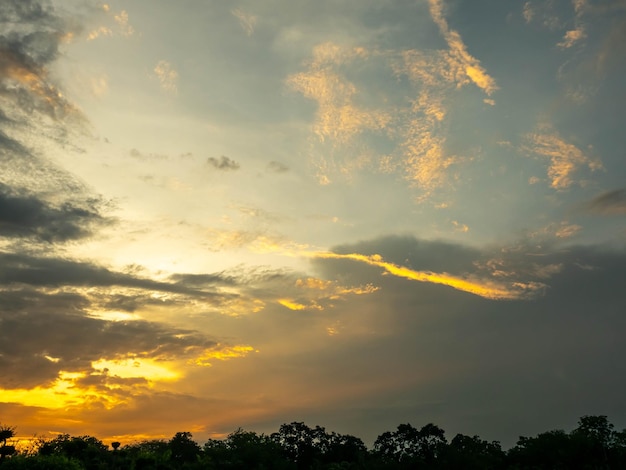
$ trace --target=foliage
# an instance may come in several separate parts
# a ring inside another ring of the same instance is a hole
[[[61,455],[51,455],[25,456],[19,455],[6,461],[1,465],[2,470],[82,470],[85,468],[77,460],[71,459]]]
[[[428,424],[418,430],[409,424],[400,424],[395,432],[386,432],[377,438],[374,444],[374,453],[380,457],[386,462],[398,464],[398,468],[413,468],[417,465],[432,465],[439,460],[444,449],[447,444],[444,431],[436,425]]]
[[[626,468],[626,430],[617,432],[605,416],[584,416],[579,420],[577,428],[570,432],[555,430],[541,433],[534,437],[520,437],[516,445],[507,452],[503,451],[499,443],[486,441],[477,436],[458,434],[448,443],[442,428],[430,423],[418,429],[409,424],[400,424],[395,431],[385,432],[377,438],[370,452],[358,437],[330,432],[319,426],[310,427],[300,422],[284,423],[275,434],[267,435],[238,429],[222,440],[210,439],[202,446],[198,445],[190,432],[178,432],[169,440],[150,440],[123,446],[118,442],[111,443],[111,449],[96,437],[60,435],[53,439],[42,441],[35,451],[15,454],[14,450],[6,451],[0,462],[0,470],[55,470],[59,469],[76,470],[303,470],[397,470],[412,469],[435,470],[566,470],[619,469]],[[14,449],[9,441],[15,437],[15,427],[0,426],[0,449]]]
[[[0,423],[0,441],[2,445],[0,445],[0,462],[4,461],[7,457],[11,456],[16,453],[16,448],[12,445],[7,443],[8,440],[14,437],[15,433],[15,427],[2,425]]]

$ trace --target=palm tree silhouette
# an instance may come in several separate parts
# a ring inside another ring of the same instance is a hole
[[[13,438],[15,435],[15,427],[0,425],[0,441],[2,444],[0,447],[0,462],[4,460],[6,456],[14,454],[16,451],[14,445],[7,445],[7,440]]]

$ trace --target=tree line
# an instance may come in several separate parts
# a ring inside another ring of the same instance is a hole
[[[618,432],[605,416],[583,416],[578,422],[577,428],[570,432],[555,430],[541,433],[534,437],[520,437],[516,445],[505,452],[498,441],[487,442],[478,436],[458,434],[448,441],[442,428],[430,423],[418,429],[409,424],[400,424],[396,430],[380,434],[370,450],[358,437],[330,432],[319,426],[310,427],[300,421],[281,425],[278,431],[268,435],[238,429],[223,439],[210,439],[201,445],[194,441],[190,432],[178,432],[169,440],[148,440],[123,446],[118,442],[112,442],[110,446],[92,436],[73,436],[63,434],[51,439],[40,439],[28,450],[18,451],[11,440],[15,435],[15,427],[0,425],[0,470],[34,469],[39,470],[239,470],[437,470],[586,470],[626,469],[626,429]]]

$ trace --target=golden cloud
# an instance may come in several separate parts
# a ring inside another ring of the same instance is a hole
[[[447,273],[437,273],[429,271],[418,271],[392,263],[384,261],[380,255],[364,255],[355,253],[349,254],[340,254],[329,252],[318,252],[309,254],[313,257],[327,259],[343,259],[356,261],[379,267],[389,274],[414,281],[445,285],[461,291],[466,292],[486,298],[496,300],[513,300],[531,297],[544,287],[542,284],[530,282],[526,283],[518,282],[506,283],[496,282],[492,280],[479,279],[472,276],[463,277],[451,275]]]
[[[578,27],[577,29],[567,31],[564,36],[562,41],[557,44],[558,47],[563,48],[569,48],[582,39],[586,38],[586,33],[582,27]]]
[[[329,138],[341,143],[345,143],[358,134],[366,130],[379,130],[384,128],[390,120],[390,116],[386,113],[379,110],[368,110],[360,108],[353,103],[354,97],[358,92],[354,84],[341,75],[337,69],[339,65],[359,57],[363,58],[368,54],[361,48],[343,48],[331,43],[324,43],[313,49],[313,59],[308,65],[308,70],[288,77],[286,82],[289,87],[318,103],[318,110],[316,116],[316,121],[313,128],[314,132],[322,142]]]
[[[432,19],[439,28],[440,32],[446,41],[450,49],[448,57],[448,63],[456,78],[460,86],[468,81],[462,78],[463,74],[472,82],[481,89],[489,96],[498,89],[495,81],[480,64],[480,61],[471,55],[468,51],[459,33],[450,29],[448,24],[443,14],[443,0],[429,0],[429,8]]]
[[[553,131],[548,126],[544,126],[537,133],[531,133],[526,135],[526,145],[522,148],[527,152],[544,157],[548,158],[550,162],[547,173],[550,180],[550,186],[555,189],[560,190],[566,189],[574,184],[574,174],[583,166],[587,166],[592,170],[602,169],[602,165],[598,160],[590,158],[580,149],[576,146],[564,140],[558,133]]]
[[[257,21],[257,17],[241,9],[238,8],[231,11],[231,14],[238,20],[240,25],[249,37],[254,33],[254,29]]]
[[[189,361],[189,364],[193,364],[201,366],[212,366],[212,362],[217,361],[223,361],[237,358],[241,358],[246,356],[253,352],[259,352],[256,349],[248,345],[238,345],[234,346],[225,346],[218,349],[207,349],[199,356]]]
[[[453,93],[464,85],[473,83],[490,97],[499,87],[477,59],[470,54],[458,32],[450,29],[443,13],[443,3],[439,0],[429,0],[430,14],[449,47],[445,50],[425,52],[414,50],[400,52],[365,49],[361,47],[343,47],[333,43],[324,43],[315,47],[304,71],[290,76],[286,79],[287,86],[317,103],[317,110],[312,128],[314,138],[311,155],[321,185],[330,184],[333,173],[348,177],[354,170],[370,169],[383,172],[402,171],[407,181],[422,192],[417,201],[423,201],[446,183],[449,167],[461,160],[445,151],[445,119],[448,113],[447,106]],[[388,68],[399,77],[406,76],[417,95],[406,104],[391,105],[387,97],[382,97],[378,106],[365,107],[358,102],[370,90],[358,88],[354,81],[349,80],[343,70],[357,61],[363,62],[381,59],[381,67]],[[366,145],[355,138],[366,132],[381,132],[395,143],[395,150],[382,158],[376,158]],[[488,104],[496,104],[492,99],[486,98]],[[329,144],[319,149],[320,144]]]
[[[119,14],[114,15],[114,20],[118,25],[120,29],[120,33],[124,36],[128,37],[134,34],[134,28],[130,25],[129,20],[128,14],[125,10],[121,10]]]
[[[177,84],[178,78],[178,72],[174,69],[170,63],[164,60],[160,60],[156,65],[153,71],[159,82],[162,89],[167,92],[175,94],[178,92]]]

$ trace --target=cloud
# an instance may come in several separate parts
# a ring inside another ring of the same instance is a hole
[[[467,262],[497,254],[504,256],[507,273],[513,277],[534,271],[548,285],[543,294],[530,301],[515,300],[504,303],[429,283],[416,283],[408,289],[405,280],[396,276],[379,276],[367,265],[339,259],[315,259],[315,265],[322,276],[340,278],[352,283],[375,281],[381,289],[341,318],[346,331],[368,321],[371,333],[349,348],[351,356],[342,365],[329,361],[329,367],[336,367],[335,384],[340,383],[341,371],[368,376],[366,372],[406,378],[410,383],[399,384],[399,380],[388,379],[389,388],[368,398],[356,393],[351,401],[360,414],[379,424],[382,413],[391,425],[410,414],[417,421],[435,420],[448,429],[468,428],[483,435],[483,430],[512,446],[520,434],[507,434],[507,423],[513,421],[528,429],[553,428],[555,420],[571,420],[601,400],[607,412],[618,413],[622,402],[616,387],[624,382],[623,367],[610,359],[626,353],[620,332],[626,327],[626,321],[621,313],[626,307],[620,287],[626,280],[622,265],[626,260],[625,251],[577,246],[565,248],[544,246],[539,252],[529,246],[519,246],[514,250],[496,246],[477,250],[463,245],[432,242],[410,238],[388,237],[344,246],[335,250],[344,253],[378,253],[397,264],[409,264],[424,269],[453,272],[467,268]],[[527,417],[526,413],[539,407],[545,417],[545,425]],[[577,397],[563,401],[573,383],[578,389]],[[377,403],[395,403],[381,411]],[[472,409],[472,418],[462,414],[467,409]],[[541,272],[532,265],[537,263],[544,268]],[[361,360],[359,354],[372,351]],[[362,397],[363,408],[356,406]],[[594,266],[593,271],[580,266]]]
[[[470,230],[468,226],[467,225],[454,220],[451,222],[454,227],[454,230],[458,232],[466,233]]]
[[[174,69],[170,63],[164,60],[160,60],[156,65],[153,71],[160,84],[161,89],[169,93],[176,94],[178,93],[178,72]]]
[[[490,97],[498,88],[495,79],[490,76],[478,60],[470,54],[458,32],[450,29],[443,13],[443,2],[432,0],[429,4],[432,18],[446,41],[447,49],[425,51],[410,49],[402,51],[340,45],[332,42],[319,44],[313,48],[311,59],[305,63],[306,70],[288,77],[286,83],[292,89],[317,102],[317,110],[312,130],[316,138],[311,145],[311,158],[321,185],[330,184],[336,177],[345,178],[357,171],[366,170],[389,173],[401,172],[407,181],[422,193],[416,200],[421,203],[447,184],[450,167],[463,161],[462,157],[448,153],[446,135],[447,125],[446,118],[455,94],[462,86],[473,83]],[[401,100],[392,93],[381,92],[360,72],[374,68],[380,73],[393,73],[400,87],[409,85],[404,92],[410,99]],[[392,148],[383,156],[367,144],[375,135]]]
[[[25,289],[0,291],[0,297],[5,308],[1,322],[2,328],[0,347],[0,389],[27,389],[39,386],[50,386],[63,372],[94,373],[93,363],[101,359],[135,358],[140,359],[171,360],[202,355],[205,350],[218,346],[216,342],[196,332],[145,321],[107,321],[90,317],[86,313],[88,302],[86,298],[75,294],[53,293],[47,294]]]
[[[587,203],[583,205],[583,210],[590,213],[605,215],[619,215],[626,214],[626,189],[615,189],[600,194]]]
[[[548,128],[543,128],[536,132],[525,135],[526,143],[523,148],[527,152],[547,158],[551,161],[547,173],[550,180],[550,186],[555,189],[560,190],[564,190],[575,184],[574,176],[581,166],[586,166],[592,170],[597,170],[602,168],[601,163],[597,160],[587,156],[583,151],[573,144],[566,141],[556,132]]]
[[[24,2],[16,0],[6,0],[0,10],[0,23],[4,24],[0,39],[0,102],[4,112],[10,112],[14,119],[26,122],[28,113],[36,111],[56,119],[71,114],[78,114],[74,107],[65,99],[60,91],[50,79],[47,67],[58,57],[60,44],[65,36],[76,31],[72,25],[56,14],[51,4],[28,0]]]
[[[130,22],[128,12],[125,10],[121,10],[117,13],[111,12],[109,5],[105,4],[98,8],[106,15],[109,22],[109,26],[101,25],[90,31],[87,35],[87,40],[90,41],[102,37],[110,37],[117,34],[127,38],[132,36],[136,33]]]
[[[560,16],[560,12],[556,10],[556,2],[548,1],[535,0],[525,2],[522,11],[522,15],[527,23],[540,23],[542,27],[553,31],[563,27],[564,21]]]
[[[532,2],[528,1],[524,4],[523,9],[523,13],[522,13],[524,18],[527,23],[531,22],[535,14],[535,13],[532,6]]]
[[[113,31],[109,28],[105,26],[101,26],[89,32],[87,36],[88,41],[89,40],[93,40],[103,36],[111,36],[113,35]]]
[[[182,283],[174,283],[162,282],[110,270],[92,263],[49,257],[44,258],[22,254],[4,253],[0,251],[0,286],[28,285],[43,288],[67,287],[71,286],[80,287],[110,287],[117,286],[143,290],[186,295],[218,301],[221,295],[214,290],[200,290],[187,286]],[[225,294],[226,298],[233,295]]]
[[[163,154],[157,154],[151,153],[147,154],[142,152],[135,148],[133,148],[129,151],[129,155],[133,158],[140,160],[166,160],[170,158],[170,156]]]
[[[226,156],[222,155],[219,159],[214,157],[207,158],[207,164],[212,167],[219,170],[224,171],[232,171],[240,169],[240,164]]]
[[[74,176],[46,158],[43,153],[62,147],[64,152],[77,150],[73,138],[85,134],[88,122],[78,109],[68,101],[54,80],[50,68],[59,56],[60,45],[71,35],[81,30],[73,19],[60,16],[50,2],[7,0],[0,8],[0,23],[4,24],[0,37],[0,186],[4,208],[10,211],[9,205],[17,205],[25,210],[23,214],[3,213],[3,230],[7,231],[10,224],[13,236],[31,229],[47,240],[75,238],[86,235],[99,218],[106,203],[99,197],[94,195]],[[80,222],[86,222],[81,231]],[[50,222],[49,228],[43,225]]]
[[[580,26],[579,28],[572,30],[567,31],[564,36],[561,42],[557,44],[558,47],[565,48],[570,48],[578,42],[586,37],[586,33]]]
[[[288,86],[318,103],[318,109],[313,131],[321,141],[331,139],[340,143],[345,143],[357,135],[367,130],[381,130],[389,121],[389,116],[384,112],[373,109],[364,109],[354,104],[354,98],[358,91],[355,85],[345,78],[339,71],[340,66],[359,58],[367,58],[367,51],[362,48],[347,48],[331,43],[324,43],[315,47],[313,51],[313,58],[307,65],[308,70],[288,77],[287,82]]]
[[[272,161],[268,163],[267,167],[268,171],[271,171],[277,173],[283,173],[289,171],[289,167],[283,163],[276,161]]]
[[[337,281],[327,280],[308,277],[310,278],[298,278],[294,285],[295,289],[291,290],[294,295],[292,298],[283,297],[276,299],[279,304],[291,310],[296,311],[306,310],[311,311],[320,311],[333,308],[340,302],[346,300],[348,296],[363,295],[367,295],[376,292],[379,288],[370,283],[365,285],[348,287],[342,285]],[[288,288],[283,295],[290,290]]]
[[[124,10],[121,10],[118,14],[114,15],[114,20],[119,25],[120,31],[122,35],[128,37],[134,35],[134,28],[130,25],[128,13]]]
[[[254,29],[257,21],[257,17],[241,9],[238,8],[231,11],[231,13],[234,17],[238,19],[240,25],[249,37],[254,33]]]
[[[228,343],[191,329],[151,322],[112,322],[87,317],[89,301],[84,295],[26,290],[19,287],[0,295],[14,339],[4,343],[5,325],[0,325],[0,347],[18,347],[9,357],[22,365],[18,370],[2,362],[2,372],[10,371],[13,383],[31,386],[46,378],[57,393],[48,395],[36,388],[2,390],[3,397],[19,397],[30,406],[0,405],[5,420],[21,423],[21,429],[95,434],[100,437],[119,436],[121,423],[127,443],[151,430],[146,438],[169,437],[178,429],[191,429],[200,441],[213,432],[232,430],[233,423],[268,433],[297,414],[304,420],[340,428],[372,442],[378,433],[408,417],[414,422],[433,420],[453,432],[475,432],[503,440],[509,446],[519,437],[506,432],[508,422],[522,423],[514,432],[525,432],[526,426],[553,427],[552,419],[573,419],[601,400],[608,413],[619,409],[623,384],[622,364],[609,359],[626,354],[619,332],[624,331],[623,267],[626,253],[598,248],[518,245],[476,248],[461,244],[391,236],[335,247],[331,257],[310,257],[310,274],[259,272],[250,285],[273,300],[259,313],[235,318],[194,316],[192,322],[208,331],[230,325],[229,336],[236,332],[237,338]],[[539,296],[502,302],[430,282],[419,282],[386,270],[378,262],[418,272],[470,274],[479,279],[497,278],[503,286],[520,281],[544,282],[547,286]],[[377,289],[365,295],[354,295],[323,310],[310,307],[322,295],[339,293],[343,286],[350,290],[374,284]],[[183,274],[170,280],[200,285],[243,278],[233,272],[194,277]],[[527,416],[539,408],[546,421],[528,423]],[[295,312],[277,302],[281,300],[307,307]],[[576,383],[578,394],[571,400],[562,400]],[[63,372],[54,380],[59,363],[76,372]],[[63,409],[65,419],[60,422],[55,405]],[[555,408],[557,417],[545,415],[548,408]],[[365,261],[352,259],[351,253],[369,258]],[[249,383],[255,383],[255,394],[249,395]],[[211,363],[210,373],[199,366]],[[17,328],[21,314],[26,322]]]
[[[0,237],[19,238],[33,238],[38,241],[51,242],[63,242],[87,237],[91,235],[95,227],[110,223],[99,212],[100,201],[96,200],[81,202],[66,202],[58,206],[52,204],[24,191],[20,192],[13,190],[0,182]]]
[[[445,285],[461,291],[473,294],[478,296],[495,300],[509,300],[533,297],[537,292],[541,292],[544,287],[542,284],[534,282],[527,283],[517,282],[508,285],[488,279],[481,279],[476,276],[457,276],[443,272],[419,271],[385,261],[379,254],[363,255],[358,253],[340,254],[327,252],[329,253],[316,253],[311,256],[318,258],[354,260],[384,269],[386,273],[413,281]]]
[[[443,11],[444,7],[443,0],[429,0],[429,5],[430,13],[433,19],[447,43],[450,49],[448,56],[446,58],[452,72],[458,78],[464,74],[468,80],[472,82],[481,89],[488,95],[494,93],[498,88],[495,81],[486,71],[481,65],[479,60],[469,54],[465,45],[460,35],[457,31],[451,30],[444,16]]]

